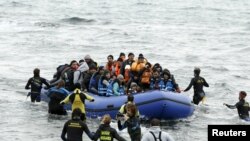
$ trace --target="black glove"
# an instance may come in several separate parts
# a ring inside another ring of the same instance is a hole
[[[93,99],[91,100],[90,101],[90,102],[94,102],[96,100]]]

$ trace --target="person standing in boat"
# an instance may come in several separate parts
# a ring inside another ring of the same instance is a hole
[[[49,89],[47,95],[50,99],[49,104],[48,102],[48,106],[49,108],[48,113],[52,114],[63,115],[67,115],[67,111],[65,110],[63,105],[60,104],[60,102],[66,98],[69,93],[69,91],[64,88],[65,84],[66,83],[62,80],[57,84],[58,85]]]
[[[28,80],[27,85],[26,83],[25,89],[31,89],[31,92],[29,92],[28,97],[30,94],[31,98],[31,102],[39,102],[41,101],[40,92],[41,94],[42,85],[45,84],[47,88],[50,88],[50,86],[48,82],[44,78],[40,77],[40,69],[36,68],[35,68],[33,72],[34,76]]]
[[[161,130],[160,127],[160,120],[159,120],[155,118],[151,120],[151,127],[150,127],[148,132],[147,132],[142,136],[142,140],[140,141],[158,141],[156,140],[165,141],[174,141],[174,139],[166,132]]]
[[[107,60],[108,58],[108,61],[105,67],[105,69],[110,71],[111,75],[111,76],[115,75],[115,63],[113,55],[108,55]]]
[[[238,101],[235,105],[231,105],[224,103],[224,105],[231,109],[233,109],[237,108],[238,114],[240,118],[245,120],[250,121],[249,114],[250,108],[249,103],[245,101],[245,96],[246,98],[247,94],[245,91],[240,91],[239,94],[239,103]]]
[[[89,67],[92,66],[93,66],[97,67],[97,65],[98,67],[97,62],[94,61],[88,53],[87,55],[85,55],[84,59],[86,63],[87,63]]]
[[[85,99],[89,100],[90,102],[94,102],[94,98],[90,96],[85,93],[81,92],[80,87],[81,89],[81,85],[78,82],[76,85],[76,88],[72,94],[67,96],[64,100],[59,103],[62,104],[66,104],[70,102],[71,104],[72,102],[72,111],[77,108],[79,108],[80,109],[82,113],[81,120],[85,121],[86,120],[85,103]]]
[[[117,139],[119,141],[126,141],[125,139],[120,136],[119,135],[116,130],[117,129],[115,129],[110,126],[111,120],[111,119],[110,115],[104,115],[102,119],[101,124],[94,135],[93,140],[96,141],[99,139],[101,140],[99,141],[113,141],[113,138]]]
[[[93,134],[90,132],[88,127],[86,123],[84,123],[81,119],[81,109],[77,108],[73,110],[72,115],[72,119],[67,121],[64,125],[61,135],[61,139],[64,141],[82,141],[82,139],[83,131],[84,131],[92,141],[93,137]],[[66,136],[67,133],[67,138]]]
[[[135,104],[131,103],[129,103],[128,105],[127,103],[126,110],[127,108],[127,113],[124,118],[125,118],[125,120],[124,124],[121,124],[121,121],[118,117],[118,128],[120,131],[126,128],[127,128],[128,132],[129,136],[130,134],[131,141],[140,141],[141,139],[141,132],[140,121],[138,117],[136,115],[137,109]]]
[[[82,59],[80,60],[79,61],[79,66],[76,71],[74,71],[73,81],[74,85],[78,83],[83,84],[83,83],[84,75],[83,77],[84,73],[85,72],[89,70],[89,67],[86,62]]]
[[[128,55],[128,59],[123,62],[120,69],[120,75],[121,73],[124,77],[125,84],[126,83],[129,81],[130,77],[130,71],[132,64],[134,61],[134,54],[133,53],[129,53]]]
[[[204,78],[200,76],[200,68],[195,67],[194,72],[194,78],[192,78],[190,83],[188,87],[184,90],[184,92],[188,91],[193,85],[194,92],[193,99],[193,103],[197,105],[198,105],[200,101],[202,101],[205,96],[205,93],[203,89],[203,86],[208,87],[209,87],[209,85]]]

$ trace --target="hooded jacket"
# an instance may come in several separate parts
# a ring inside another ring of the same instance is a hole
[[[78,83],[82,84],[83,78],[82,76],[81,76],[83,72],[89,70],[89,67],[87,63],[85,62],[83,62],[74,73],[74,77],[73,82],[74,84]]]

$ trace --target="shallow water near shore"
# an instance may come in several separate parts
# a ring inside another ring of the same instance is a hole
[[[85,1],[79,0],[72,1],[60,0],[35,0],[18,0],[14,1],[2,0],[0,4],[0,66],[0,91],[1,95],[0,104],[1,114],[0,118],[1,132],[0,141],[59,141],[63,125],[70,117],[70,115],[62,117],[52,116],[47,113],[47,103],[32,104],[26,98],[27,92],[24,88],[28,78],[32,77],[33,69],[37,67],[41,69],[41,77],[51,79],[58,65],[68,63],[73,59],[79,60],[88,54],[101,65],[105,63],[108,55],[113,54],[116,60],[120,52],[128,53],[133,51],[137,58],[140,52],[153,64],[158,62],[165,68],[169,68],[182,90],[187,87],[193,75],[193,68],[198,65],[201,69],[201,75],[206,79],[210,86],[209,88],[204,88],[207,98],[205,105],[196,106],[194,114],[190,118],[174,121],[166,121],[162,123],[162,129],[170,133],[176,141],[189,141],[196,140],[207,141],[207,124],[250,124],[238,119],[237,111],[225,108],[222,103],[235,104],[238,100],[238,92],[244,90],[249,93],[250,65],[248,57],[250,53],[250,14],[249,10],[250,0],[227,1],[219,0],[190,0],[185,2],[177,0],[160,0],[156,1],[148,0],[129,0],[125,1],[117,0],[113,1],[107,0],[89,0]],[[88,124],[91,131],[95,131],[99,125],[99,120],[89,119]],[[142,125],[142,134],[147,130],[148,122]],[[124,137],[128,138],[126,130],[119,132]],[[184,94],[192,98],[192,89]],[[111,125],[117,128],[115,120]],[[88,140],[85,134],[83,140]],[[245,100],[250,101],[249,95]]]

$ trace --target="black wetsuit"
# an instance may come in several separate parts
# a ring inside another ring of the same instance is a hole
[[[31,102],[36,102],[34,101],[40,102],[41,100],[40,95],[42,87],[42,84],[45,84],[49,89],[50,85],[47,83],[46,79],[45,79],[41,77],[33,77],[29,79],[25,87],[25,89],[30,89],[30,84],[31,86],[31,93],[30,91],[31,97]]]
[[[205,93],[203,89],[203,86],[208,87],[209,87],[209,85],[203,77],[197,76],[193,78],[192,78],[190,83],[188,87],[184,90],[184,92],[187,91],[193,86],[194,92],[193,100],[194,104],[197,104],[198,106],[199,103],[205,95]]]
[[[131,117],[127,120],[126,120],[124,124],[122,125],[120,120],[118,120],[118,126],[119,130],[124,130],[122,129],[127,128],[128,130],[129,136],[130,134],[131,141],[140,141],[141,139],[141,133],[140,122],[139,118],[135,117]]]
[[[241,100],[234,105],[230,105],[226,104],[227,107],[231,109],[233,109],[237,108],[238,114],[241,119],[245,119],[249,118],[249,109],[250,111],[249,103],[244,100]]]
[[[80,120],[80,117],[79,119],[75,119],[67,121],[64,126],[62,132],[61,137],[63,141],[82,141],[83,130],[86,133],[91,140],[93,139],[93,135],[89,130],[87,126],[84,122]],[[65,136],[67,132],[67,139]]]
[[[99,138],[100,140],[101,141],[113,141],[113,138],[117,139],[119,141],[126,141],[125,139],[119,136],[117,132],[114,128],[110,127],[110,125],[102,124],[101,124],[97,130],[94,136],[94,139],[92,140],[97,141]]]

